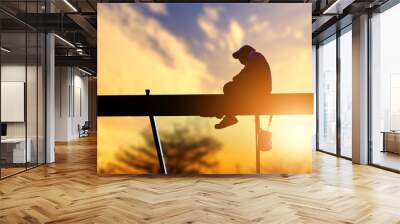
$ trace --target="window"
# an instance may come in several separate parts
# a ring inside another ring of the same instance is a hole
[[[324,151],[332,153],[336,153],[336,36],[333,36],[326,41],[319,45],[318,52],[318,122],[318,149]]]
[[[0,121],[1,125],[0,164],[0,178],[4,178],[11,175],[18,173],[45,163],[45,63],[45,37],[44,33],[39,32],[33,28],[32,29],[22,23],[14,23],[11,29],[5,24],[0,24],[0,42],[1,50],[0,65],[1,71],[0,75],[1,105],[0,104],[1,117]],[[33,13],[40,12],[43,1],[37,1],[33,2],[18,2],[18,13]],[[15,5],[16,2],[9,1],[7,2],[1,2],[0,6]],[[13,21],[14,19],[5,14],[0,13],[0,17]]]
[[[352,158],[352,93],[352,38],[351,25],[341,32],[340,41],[340,123],[340,154],[345,157]]]
[[[400,93],[400,65],[399,61],[400,43],[400,33],[398,29],[398,23],[400,20],[400,6],[399,4],[379,14],[375,14],[371,19],[371,69],[371,107],[370,120],[372,147],[370,155],[370,159],[373,164],[393,169],[400,170],[400,105],[399,101]]]

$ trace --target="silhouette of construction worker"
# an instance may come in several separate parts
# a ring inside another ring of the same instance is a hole
[[[224,85],[223,90],[226,97],[231,98],[228,100],[236,99],[239,105],[243,100],[250,100],[258,97],[256,96],[264,96],[271,93],[272,85],[271,73],[269,65],[264,56],[249,45],[245,45],[232,54],[233,58],[238,59],[244,67],[232,80]],[[215,125],[215,129],[221,129],[236,124],[238,121],[234,115],[225,115],[219,123]]]

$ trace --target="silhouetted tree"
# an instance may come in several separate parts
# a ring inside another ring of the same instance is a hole
[[[222,144],[217,140],[211,136],[199,132],[194,129],[190,129],[185,126],[175,125],[173,131],[160,131],[160,137],[166,162],[168,173],[183,174],[189,174],[198,173],[203,169],[210,169],[218,167],[218,162],[212,157],[217,151],[221,149]],[[112,170],[120,172],[128,172],[133,169],[145,173],[159,173],[159,164],[154,142],[153,136],[150,130],[146,128],[141,134],[145,141],[144,146],[133,146],[121,149],[121,151],[116,156],[118,163],[112,165],[110,168],[113,166]]]

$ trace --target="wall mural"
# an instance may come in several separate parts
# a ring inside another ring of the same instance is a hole
[[[98,5],[98,158],[98,174],[198,174],[307,173],[312,171],[312,137],[314,129],[311,58],[311,4],[223,3],[103,3]]]

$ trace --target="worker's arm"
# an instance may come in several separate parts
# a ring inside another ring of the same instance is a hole
[[[253,72],[254,69],[256,69],[256,60],[258,59],[251,59],[253,60],[249,60],[248,64],[246,65],[245,66],[237,75],[233,77],[233,81],[236,82],[240,82],[242,81],[251,79],[253,77],[250,77]]]
[[[240,72],[231,79],[235,82],[238,82],[243,79],[245,73],[243,71],[245,70],[243,69],[242,68],[241,72]]]

